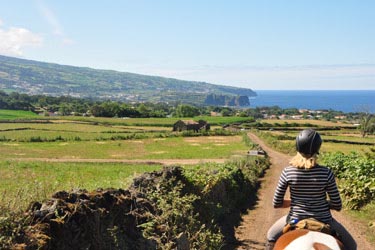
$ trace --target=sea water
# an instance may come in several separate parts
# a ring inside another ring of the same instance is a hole
[[[278,106],[283,109],[288,108],[292,108],[316,110],[330,110],[342,111],[346,113],[353,112],[368,112],[375,113],[375,90],[259,90],[254,92],[256,92],[258,96],[250,98],[250,107]]]

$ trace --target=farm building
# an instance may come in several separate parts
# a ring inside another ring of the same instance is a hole
[[[203,120],[199,120],[198,122],[191,120],[178,120],[173,126],[173,131],[178,131],[178,132],[190,130],[197,132],[201,130],[206,130],[206,131],[210,129],[210,124]]]

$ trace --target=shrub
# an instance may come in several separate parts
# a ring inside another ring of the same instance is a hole
[[[333,153],[328,153],[323,155],[322,159],[324,164],[331,168],[339,179],[339,188],[345,199],[345,205],[349,208],[354,209],[358,209],[375,199],[375,159],[370,157],[362,156],[354,152],[346,155],[340,152]]]

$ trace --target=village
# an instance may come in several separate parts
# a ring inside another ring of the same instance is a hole
[[[324,118],[324,115],[326,115],[330,113],[330,111],[316,110],[302,109],[298,109],[299,114],[291,114],[293,115],[287,114],[276,115],[274,114],[268,114],[266,110],[262,110],[263,118],[266,119],[278,119],[282,120],[289,119],[299,120],[306,119],[319,119]],[[341,114],[339,115],[334,115],[333,118],[337,120],[344,120],[348,118],[345,114]]]

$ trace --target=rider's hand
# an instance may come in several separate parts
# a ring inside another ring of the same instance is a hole
[[[291,200],[284,200],[283,203],[282,208],[286,208],[290,207],[291,203]]]

